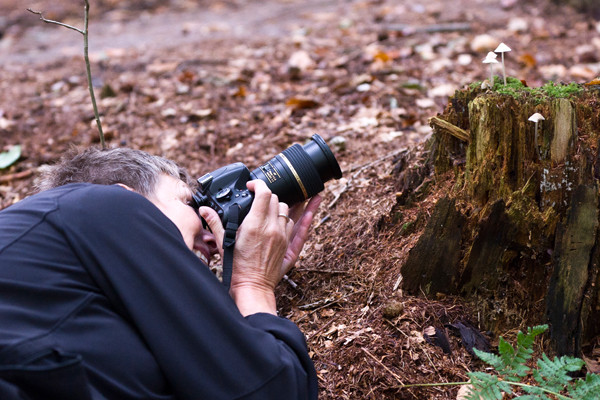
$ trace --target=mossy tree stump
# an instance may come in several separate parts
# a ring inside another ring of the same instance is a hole
[[[438,202],[425,230],[402,268],[404,290],[413,294],[435,295],[439,292],[464,296],[473,302],[485,328],[500,332],[506,329],[549,323],[555,348],[559,353],[576,354],[600,332],[600,274],[599,196],[600,162],[600,95],[591,87],[572,85],[548,85],[542,89],[528,89],[512,78],[507,88],[497,84],[493,90],[484,91],[477,87],[456,92],[444,112],[431,120],[434,133],[430,143],[435,180],[453,170],[455,181],[452,192]],[[527,119],[536,112],[546,117],[537,126]]]

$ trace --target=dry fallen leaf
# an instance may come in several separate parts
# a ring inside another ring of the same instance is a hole
[[[529,53],[525,53],[518,57],[518,61],[524,65],[525,67],[532,68],[536,66],[537,62],[535,57]]]
[[[286,102],[286,106],[290,107],[295,110],[306,109],[316,108],[320,106],[320,103],[314,100],[306,98],[293,97],[293,98],[288,99]]]
[[[594,79],[589,82],[585,83],[586,86],[589,86],[600,85],[600,78],[595,78],[597,79]]]
[[[456,400],[467,400],[469,397],[473,388],[473,386],[471,385],[464,385],[459,388],[459,390],[457,394]]]
[[[591,358],[589,358],[582,354],[582,358],[584,361],[588,372],[596,374],[600,373],[600,362]]]

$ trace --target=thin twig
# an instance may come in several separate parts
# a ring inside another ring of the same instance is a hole
[[[12,181],[15,180],[27,178],[33,175],[33,170],[27,170],[23,171],[7,175],[4,175],[0,176],[0,183],[7,183]]]
[[[104,135],[100,119],[96,101],[92,82],[91,69],[88,52],[88,41],[89,9],[89,1],[85,0],[84,24],[84,28],[83,30],[67,24],[57,21],[46,19],[41,12],[32,10],[31,8],[26,9],[32,13],[40,16],[40,18],[44,23],[54,24],[76,31],[83,35],[84,45],[84,57],[86,68],[87,81],[96,122],[99,132],[101,145],[104,150],[106,147]]]
[[[347,191],[353,179],[354,179],[364,170],[391,157],[395,156],[399,154],[408,150],[407,148],[404,148],[388,154],[382,157],[367,163],[360,166],[354,167],[346,172],[351,172],[356,171],[347,181],[345,185],[335,197],[328,205],[328,208],[332,208],[337,202],[343,193]]]
[[[386,366],[373,355],[365,348],[363,347],[360,349],[362,350],[371,358],[387,371],[389,373],[403,386],[405,386],[405,385],[402,381],[399,376]]]
[[[86,66],[86,70],[88,82],[88,86],[93,107],[95,118],[100,135],[100,139],[102,148],[104,149],[106,148],[104,135],[102,128],[93,88],[91,70],[88,53],[88,34],[89,12],[89,1],[85,0],[84,27],[85,32],[84,37],[84,57]]]
[[[78,32],[83,35],[86,35],[85,31],[70,25],[60,22],[48,19],[46,19],[40,11],[35,11],[30,8],[27,8],[27,11],[40,16],[40,20],[41,20],[46,23],[59,25],[69,29],[74,30]]]

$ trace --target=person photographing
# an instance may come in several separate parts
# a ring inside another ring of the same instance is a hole
[[[9,400],[184,399],[317,399],[318,393],[317,379],[303,334],[293,322],[277,316],[274,288],[299,257],[321,199],[316,195],[289,208],[261,179],[251,179],[244,184],[254,198],[236,233],[230,286],[225,287],[207,267],[213,254],[222,253],[226,229],[217,209],[196,203],[188,174],[172,161],[137,150],[120,148],[104,150],[90,149],[68,156],[44,171],[38,193],[0,211],[0,398]],[[204,229],[200,216],[211,230]]]

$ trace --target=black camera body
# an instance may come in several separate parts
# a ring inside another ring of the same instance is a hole
[[[225,227],[229,219],[229,209],[231,205],[237,204],[239,208],[239,214],[238,219],[241,221],[248,213],[254,198],[253,193],[247,189],[246,184],[251,178],[251,174],[249,170],[243,163],[237,162],[218,169],[198,179],[199,189],[193,197],[197,207],[203,206],[207,206],[215,210],[218,214]]]
[[[197,192],[193,196],[192,204],[196,209],[202,206],[209,206],[217,212],[224,226],[231,220],[232,209],[237,215],[237,221],[231,221],[239,224],[248,213],[252,204],[254,197],[253,193],[247,189],[246,184],[249,180],[259,179],[265,182],[272,192],[278,195],[280,201],[292,206],[313,196],[324,189],[324,183],[333,178],[337,179],[341,178],[342,173],[338,163],[330,149],[325,142],[319,135],[315,134],[308,143],[303,146],[296,144],[285,150],[255,170],[251,171],[242,163],[237,162],[218,169],[201,177],[197,181],[199,185]]]

